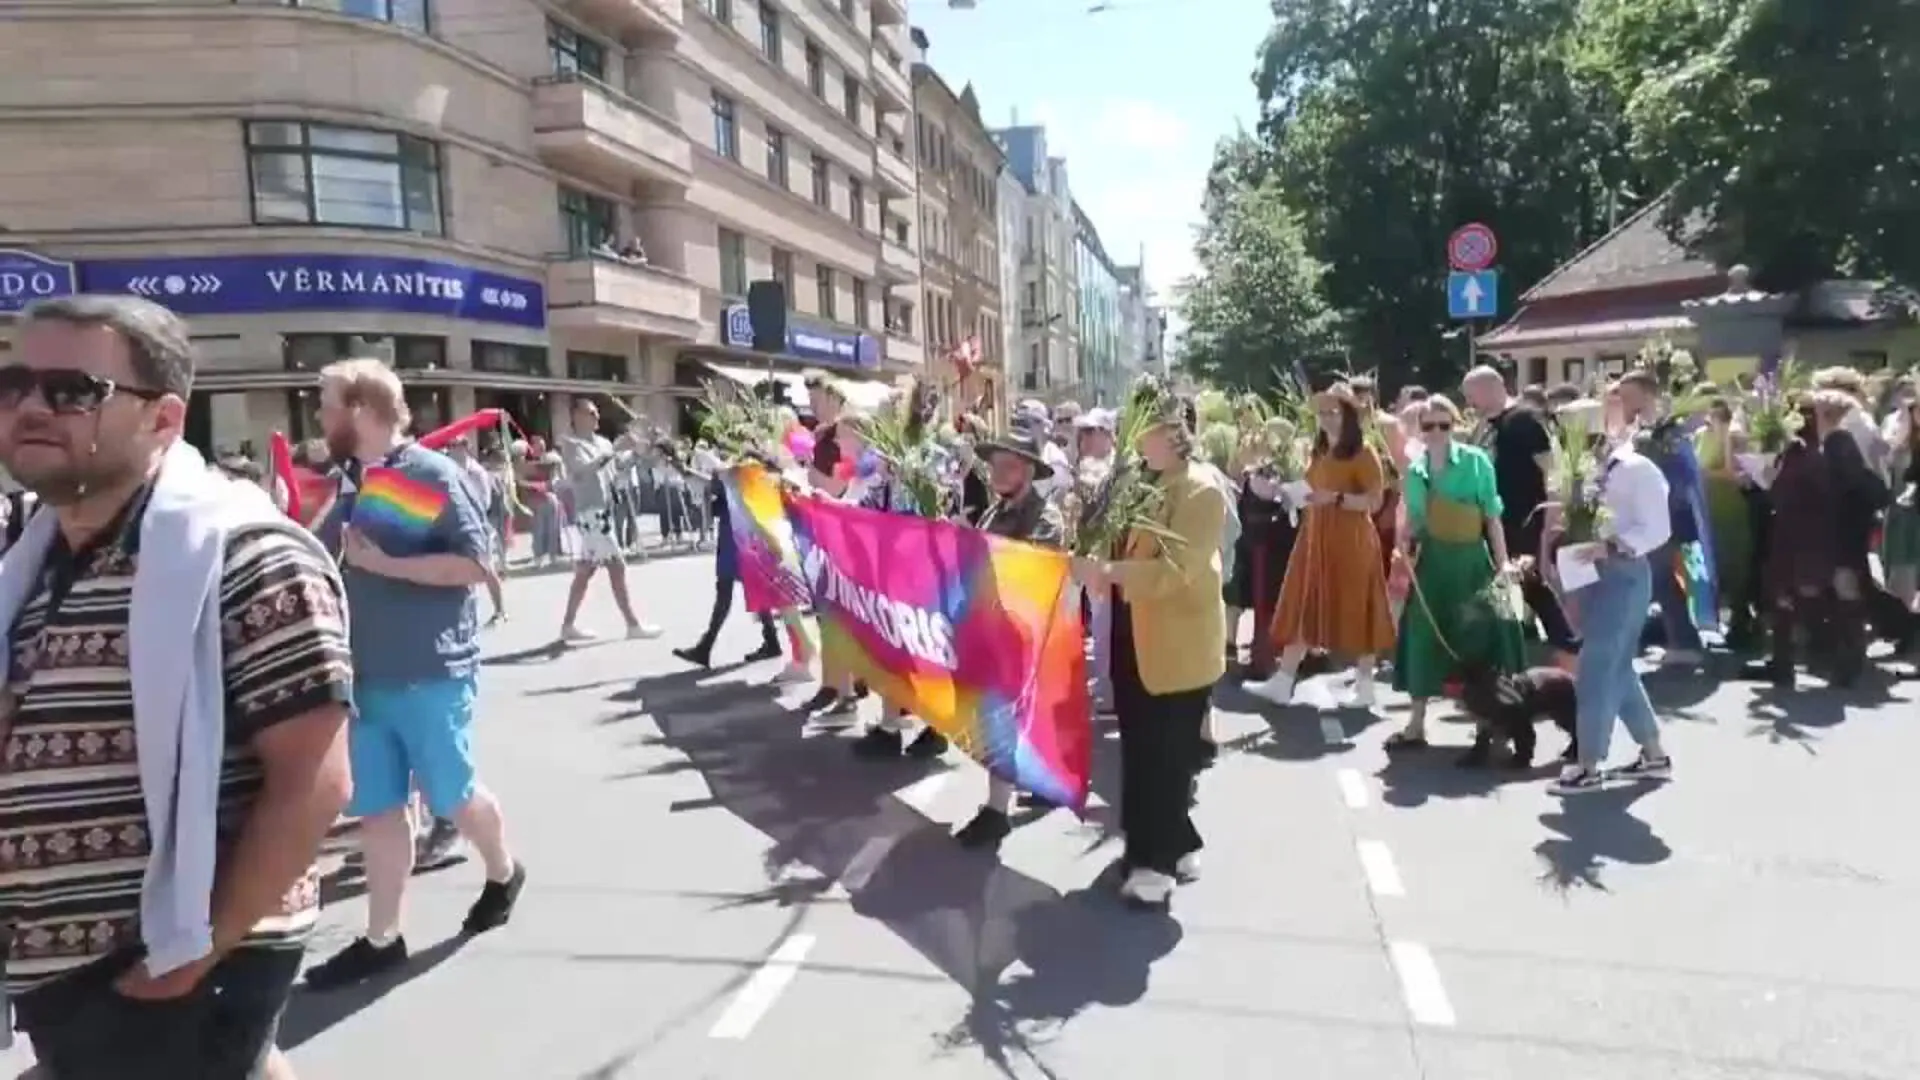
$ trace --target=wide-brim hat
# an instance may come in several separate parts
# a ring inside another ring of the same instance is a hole
[[[1041,443],[1029,433],[1015,432],[995,439],[981,441],[974,446],[975,455],[989,461],[993,455],[1003,453],[1018,457],[1029,463],[1035,469],[1035,479],[1047,479],[1053,475],[1053,469],[1043,457]]]
[[[1329,404],[1342,404],[1357,410],[1360,406],[1359,401],[1351,386],[1347,382],[1341,381],[1335,383],[1313,395],[1312,404],[1317,409]]]

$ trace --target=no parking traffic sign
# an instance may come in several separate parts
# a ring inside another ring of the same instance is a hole
[[[1461,226],[1450,235],[1447,246],[1447,255],[1450,267],[1456,271],[1473,273],[1488,269],[1494,264],[1498,254],[1498,242],[1493,230],[1485,224],[1475,222]]]

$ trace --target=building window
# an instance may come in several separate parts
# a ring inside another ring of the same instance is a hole
[[[728,26],[732,25],[733,15],[732,0],[702,0],[707,12],[717,21]]]
[[[789,162],[786,133],[770,126],[766,130],[766,160],[765,165],[767,178],[784,191],[789,190]]]
[[[558,202],[566,254],[575,259],[588,257],[598,248],[611,248],[616,240],[617,214],[613,203],[606,199],[562,186],[559,190]]]
[[[794,256],[791,251],[775,248],[771,254],[771,278],[781,284],[790,304],[793,293],[795,276]]]
[[[472,369],[478,372],[543,377],[550,377],[547,348],[542,347],[476,340],[472,342],[471,352]]]
[[[740,234],[723,227],[718,230],[718,251],[721,291],[727,296],[742,296],[747,292],[746,239]]]
[[[821,263],[817,268],[817,305],[818,313],[822,318],[831,320],[836,318],[836,294],[833,268]]]
[[[781,64],[783,55],[780,19],[778,10],[771,4],[763,0],[759,5],[760,32],[761,46],[764,54],[772,62],[777,65]]]
[[[316,372],[336,361],[359,357],[376,358],[401,371],[444,370],[447,366],[446,340],[438,337],[409,335],[393,336],[345,333],[323,334],[296,334],[282,335],[283,366],[287,371]]]
[[[277,122],[248,122],[245,127],[252,191],[253,214],[256,224],[314,224],[396,229],[438,235],[443,233],[441,170],[437,144],[398,133],[320,124]]]
[[[858,125],[860,121],[860,84],[858,78],[851,74],[843,75],[843,112],[852,122]]]
[[[862,329],[870,326],[870,317],[868,309],[868,286],[865,280],[858,278],[854,278],[851,283],[851,293],[853,308],[853,322]]]
[[[849,219],[855,227],[864,230],[866,223],[866,205],[863,186],[857,178],[849,177],[848,181],[849,203]]]
[[[430,14],[428,0],[280,0],[283,6],[310,8],[338,13],[353,17],[385,22],[422,33],[430,31]]]
[[[627,382],[628,362],[626,356],[569,350],[565,355],[567,378],[590,381]]]
[[[736,106],[734,101],[716,91],[712,96],[711,108],[714,122],[714,148],[717,153],[731,160],[737,161],[739,157]]]
[[[825,98],[825,71],[823,55],[818,45],[810,40],[806,42],[804,53],[807,85],[810,91],[818,97]]]
[[[552,73],[558,75],[578,74],[602,81],[606,79],[606,50],[599,42],[549,18],[547,25],[547,35]]]
[[[812,198],[816,205],[831,208],[831,187],[827,159],[815,153],[811,159],[811,176]]]

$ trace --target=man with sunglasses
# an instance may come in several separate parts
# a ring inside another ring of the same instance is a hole
[[[24,313],[9,362],[0,368],[0,462],[44,507],[0,569],[0,619],[10,635],[0,719],[8,813],[0,817],[0,917],[10,928],[5,980],[17,1027],[29,1035],[42,1068],[60,1080],[142,1077],[199,1080],[293,1075],[272,1045],[318,909],[317,850],[351,790],[345,733],[352,683],[342,583],[325,551],[255,487],[225,479],[182,441],[195,364],[186,324],[161,306],[133,297],[79,296],[41,303]]]

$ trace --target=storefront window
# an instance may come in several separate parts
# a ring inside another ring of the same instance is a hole
[[[481,341],[473,341],[471,357],[473,369],[478,372],[544,377],[550,377],[548,351],[543,347]]]
[[[405,400],[412,417],[411,433],[416,436],[425,434],[452,423],[450,389],[437,387],[407,386],[404,392]]]
[[[505,391],[481,388],[475,390],[475,402],[478,409],[503,408],[512,419],[512,427],[517,432],[551,441],[553,435],[549,403],[544,393]]]
[[[577,351],[567,351],[566,356],[568,379],[614,382],[628,382],[628,360],[624,356]]]
[[[287,371],[317,372],[329,364],[340,360],[362,357],[379,359],[399,371],[419,371],[442,370],[447,367],[446,339],[432,336],[348,334],[290,334],[283,336],[283,361]]]

